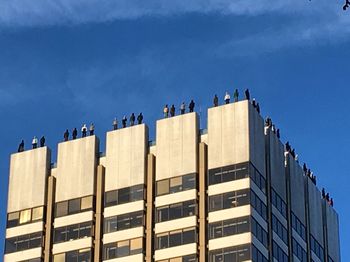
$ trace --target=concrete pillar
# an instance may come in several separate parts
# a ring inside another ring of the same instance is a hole
[[[52,237],[53,233],[52,228],[53,230],[54,210],[55,196],[56,178],[52,176],[51,175],[48,179],[47,200],[46,214],[45,235],[45,239],[44,258],[44,262],[50,262],[51,260]]]
[[[152,262],[153,260],[153,237],[154,215],[154,192],[155,170],[155,156],[152,154],[148,154],[147,159],[147,181],[146,179],[147,187],[147,198],[146,225],[146,259],[145,257],[146,262]]]
[[[206,224],[207,216],[207,204],[206,206],[207,198],[206,190],[207,186],[207,178],[208,156],[207,145],[204,143],[200,143],[199,146],[199,262],[205,262],[207,255],[207,222]]]
[[[94,261],[97,262],[102,261],[102,245],[103,223],[103,219],[104,197],[104,186],[105,174],[105,170],[104,166],[100,165],[97,168],[97,176],[96,197],[96,203],[95,224],[95,235],[94,246],[95,250],[94,255]]]

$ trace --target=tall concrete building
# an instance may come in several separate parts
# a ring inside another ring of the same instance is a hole
[[[99,139],[93,135],[59,143],[56,162],[51,159],[51,151],[47,146],[11,154],[6,236],[4,262],[74,261],[149,262],[206,262],[270,261],[287,262],[340,262],[338,216],[327,196],[320,192],[312,175],[299,164],[293,151],[283,145],[273,125],[266,124],[250,101],[245,100],[208,109],[208,129],[199,130],[199,116],[194,112],[162,119],[156,122],[156,141],[149,142],[148,128],[144,123],[107,132],[106,139],[106,151],[103,155],[99,149]]]

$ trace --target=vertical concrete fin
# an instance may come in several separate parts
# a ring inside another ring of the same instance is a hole
[[[146,203],[147,201],[146,222],[146,256],[145,261],[148,262],[152,262],[153,260],[153,233],[154,219],[153,215],[154,205],[154,192],[155,170],[155,162],[156,160],[154,155],[152,154],[148,154],[147,159],[147,181],[146,179],[147,187],[147,198]]]
[[[95,249],[94,256],[94,261],[97,262],[102,261],[102,244],[101,239],[102,241],[103,217],[104,195],[105,170],[105,166],[100,165],[98,166],[97,167],[97,175],[96,196],[96,203],[95,224],[95,236],[94,245]]]
[[[55,193],[56,185],[56,178],[52,176],[48,176],[47,193],[47,202],[46,215],[45,236],[44,258],[44,262],[50,262],[51,260],[52,237],[52,233],[54,214]]]
[[[207,197],[206,193],[207,183],[206,184],[208,161],[208,156],[207,145],[204,143],[200,143],[199,146],[199,262],[205,262],[207,254],[207,247],[206,249],[207,243],[207,225],[206,221],[207,217],[207,210],[206,201]]]

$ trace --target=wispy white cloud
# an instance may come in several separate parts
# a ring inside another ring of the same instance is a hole
[[[158,0],[77,0],[73,1],[69,0],[53,0],[43,1],[21,0],[4,0],[0,2],[0,23],[4,26],[42,26],[62,24],[76,24],[94,22],[101,22],[110,21],[118,19],[133,19],[144,16],[162,16],[182,14],[193,12],[204,13],[219,13],[225,15],[256,15],[274,12],[285,13],[318,13],[322,10],[334,12],[337,9],[341,9],[341,5],[335,1],[318,0],[310,2],[306,0],[243,0],[174,0],[170,1]]]

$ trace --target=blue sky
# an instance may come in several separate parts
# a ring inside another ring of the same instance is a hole
[[[263,116],[269,115],[280,129],[283,141],[289,140],[298,153],[301,162],[307,162],[317,176],[319,188],[325,186],[335,200],[335,207],[340,216],[340,225],[342,261],[350,261],[350,250],[346,248],[350,239],[348,186],[349,182],[348,159],[350,119],[348,115],[350,40],[350,13],[342,10],[342,1],[317,0],[278,0],[270,1],[234,0],[153,1],[130,0],[116,1],[103,0],[73,1],[63,0],[53,1],[5,0],[0,2],[0,115],[1,119],[0,182],[0,250],[3,250],[9,161],[9,155],[16,151],[20,139],[25,138],[27,149],[33,136],[45,135],[55,157],[56,145],[61,139],[66,128],[80,127],[82,123],[95,122],[97,134],[103,142],[114,116],[120,119],[125,114],[142,112],[154,138],[155,120],[161,118],[164,103],[178,105],[193,98],[196,102],[196,110],[201,113],[202,127],[206,126],[206,108],[211,105],[212,97],[216,92],[222,100],[226,90],[232,93],[236,87],[243,93],[244,88],[250,88],[252,95],[260,102]]]

